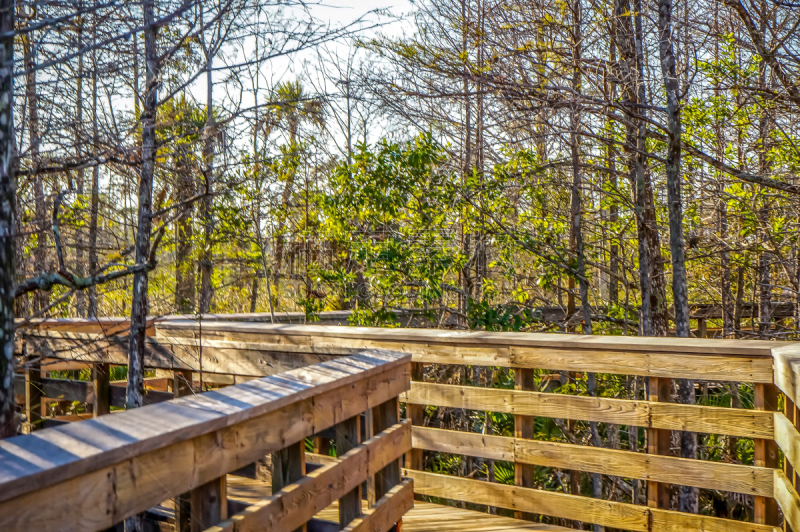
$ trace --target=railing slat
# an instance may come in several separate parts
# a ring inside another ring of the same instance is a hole
[[[635,532],[681,532],[689,530],[701,530],[705,532],[779,532],[776,527],[670,511],[543,490],[524,488],[405,469],[403,474],[413,478],[415,494],[458,500],[476,504],[485,504],[513,510],[525,511],[569,519],[578,518],[583,521]]]
[[[413,382],[410,391],[402,396],[401,400],[411,403],[477,410],[484,410],[516,414],[612,423],[670,430],[681,430],[756,438],[772,439],[774,434],[773,415],[769,412],[728,408],[578,396],[559,394]]]
[[[512,461],[517,463],[601,473],[615,476],[728,491],[752,495],[773,497],[773,470],[769,468],[680,458],[562,443],[496,436],[424,427],[414,427],[412,431],[412,445],[421,449],[499,460]]]
[[[213,525],[219,523],[227,518],[227,477],[223,476],[212,480],[195,488],[190,492],[191,510],[190,528],[191,532],[200,532]]]
[[[337,456],[342,456],[359,445],[361,433],[360,420],[360,415],[356,415],[335,425],[335,434],[336,450]],[[348,492],[339,499],[339,524],[342,529],[349,523],[361,515],[361,481],[352,491]],[[362,481],[367,479],[365,475]]]

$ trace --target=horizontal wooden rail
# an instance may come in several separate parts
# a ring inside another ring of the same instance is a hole
[[[595,336],[520,333],[464,332],[418,329],[414,330],[352,327],[296,326],[247,323],[203,322],[202,345],[221,355],[233,350],[249,352],[240,354],[240,370],[259,375],[258,356],[270,352],[292,353],[296,355],[341,356],[366,348],[382,348],[411,353],[413,362],[533,368],[721,381],[773,382],[773,359],[771,350],[777,346],[774,342]],[[155,334],[159,342],[184,346],[194,339],[199,330],[197,322],[174,320],[158,323]],[[223,364],[213,371],[223,372],[235,370]]]
[[[402,397],[408,403],[500,412],[512,414],[604,422],[635,426],[729,435],[750,438],[772,439],[774,435],[774,421],[772,412],[714,407],[567,395],[548,393],[414,382],[409,392]]]
[[[577,445],[455,431],[414,426],[412,442],[414,448],[550,467],[602,473],[621,477],[632,478],[771,497],[773,496],[773,469],[769,468],[686,459]]]
[[[406,469],[403,474],[413,479],[415,494],[488,505],[506,509],[537,513],[569,519],[578,519],[582,521],[637,532],[673,532],[695,530],[706,532],[779,532],[778,527],[682,513],[561,493],[461,478]]]
[[[103,529],[172,497],[206,486],[265,455],[301,441],[307,436],[394,399],[410,386],[410,357],[399,353],[371,350],[342,359],[218,390],[73,424],[0,441],[0,530],[28,530]]]
[[[94,391],[92,382],[88,381],[46,378],[41,378],[39,382],[41,387],[41,396],[54,401],[77,401],[85,403],[92,403],[94,399]],[[122,408],[126,404],[125,400],[126,388],[125,384],[112,383],[109,389],[109,395],[108,399],[110,406]],[[174,393],[147,389],[145,389],[144,405],[154,404],[174,399]],[[15,393],[25,395],[25,375],[16,375],[15,380]]]
[[[207,532],[253,532],[265,530],[294,530],[307,522],[316,514],[360,485],[368,478],[401,456],[411,448],[410,423],[401,422],[359,445],[337,459],[315,470],[271,497],[252,505],[221,523],[208,529]],[[379,513],[369,519],[380,519]]]

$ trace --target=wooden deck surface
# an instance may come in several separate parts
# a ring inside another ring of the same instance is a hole
[[[526,531],[553,532],[568,532],[574,529],[525,521],[425,502],[415,501],[415,507],[403,517],[403,532],[428,532],[449,531],[472,532],[503,532]],[[254,503],[270,495],[271,489],[268,484],[238,476],[228,475],[228,498],[247,503]],[[338,522],[338,504],[335,503],[316,515],[317,518]]]

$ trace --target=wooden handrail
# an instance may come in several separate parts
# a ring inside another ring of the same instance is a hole
[[[522,424],[537,416],[611,423],[662,431],[688,431],[753,438],[762,457],[768,448],[783,450],[787,465],[800,466],[800,435],[793,419],[774,411],[776,387],[793,403],[800,403],[800,344],[754,341],[593,336],[283,325],[202,321],[187,320],[170,320],[157,323],[148,344],[147,367],[197,370],[201,357],[203,371],[257,377],[338,358],[365,349],[383,348],[408,353],[422,376],[422,364],[449,364],[505,367],[517,370],[543,369],[573,372],[592,372],[651,377],[662,381],[665,397],[647,401],[546,393],[528,389],[510,390],[415,381],[402,397],[413,416],[423,405],[513,414]],[[632,530],[681,529],[775,531],[776,507],[763,504],[765,498],[777,501],[789,525],[800,531],[800,505],[792,473],[788,479],[774,458],[757,466],[727,464],[532,440],[529,436],[515,438],[464,433],[416,426],[413,431],[415,453],[407,455],[421,465],[421,450],[453,453],[530,465],[572,469],[650,481],[653,486],[676,484],[755,495],[760,512],[755,524],[671,512],[661,500],[650,500],[660,507],[649,508],[525,488],[519,479],[514,493],[505,486],[408,470],[409,475],[418,480],[417,493],[528,512],[571,518]],[[95,334],[31,329],[24,334],[29,350],[49,356],[124,365],[128,346],[120,340]],[[761,410],[726,408],[669,403],[669,378],[755,383]],[[590,508],[588,516],[580,507]]]
[[[0,530],[103,529],[174,496],[196,489],[267,454],[283,448],[334,424],[392,400],[409,387],[410,356],[381,350],[368,350],[352,356],[210,392],[21,436],[0,441]]]

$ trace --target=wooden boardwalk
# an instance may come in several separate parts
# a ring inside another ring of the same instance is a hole
[[[403,516],[403,532],[428,532],[449,531],[472,532],[504,532],[527,531],[550,532],[569,532],[575,530],[557,526],[530,522],[484,513],[424,502],[415,501],[414,508]],[[271,486],[267,483],[233,475],[228,475],[228,498],[242,503],[253,504],[271,495]],[[337,522],[339,518],[338,501],[317,514],[317,518]]]

